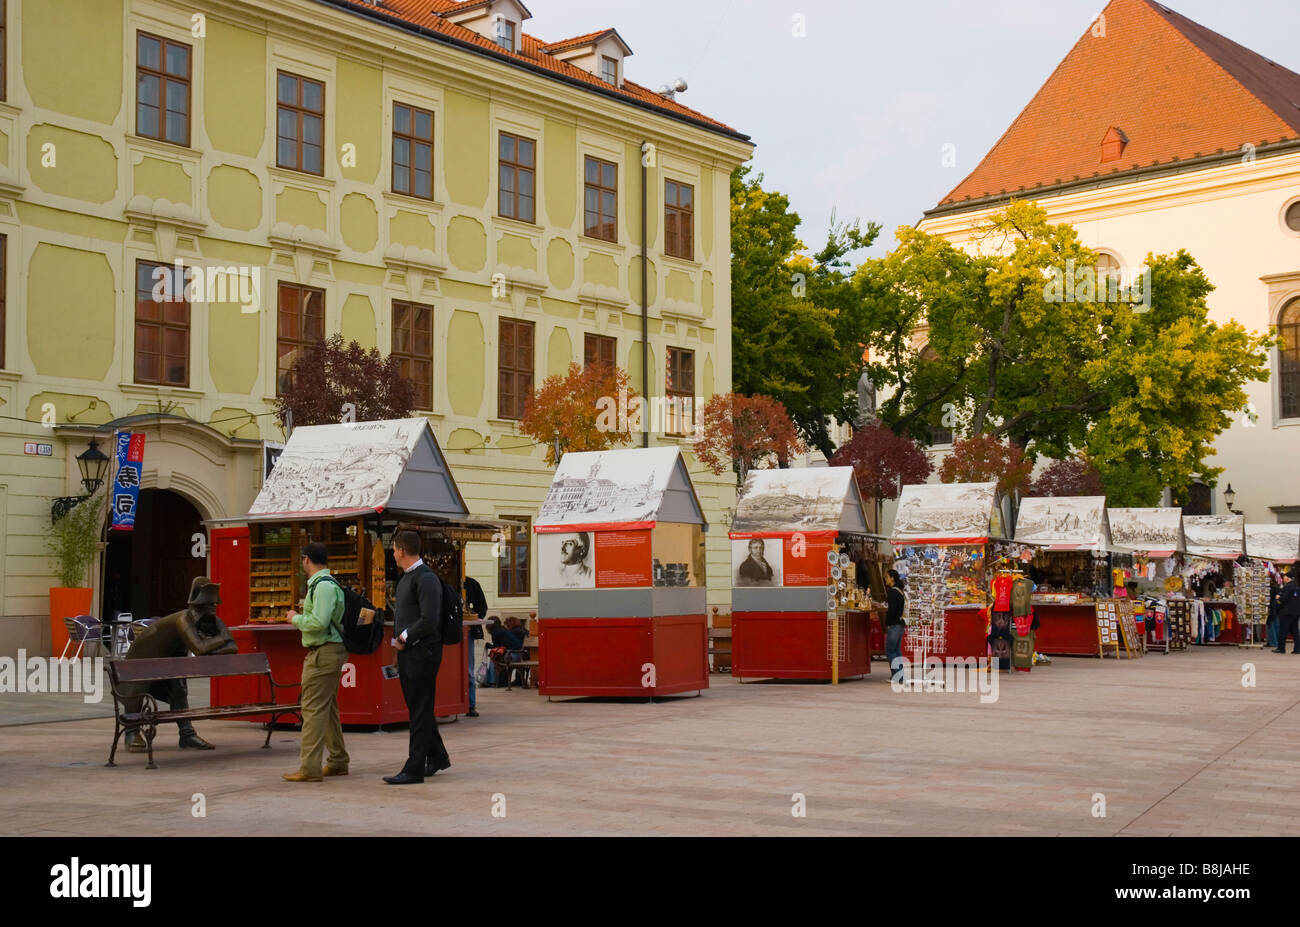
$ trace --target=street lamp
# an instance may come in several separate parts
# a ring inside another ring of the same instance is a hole
[[[86,451],[76,457],[86,495],[78,496],[58,497],[53,502],[51,512],[52,522],[57,522],[78,504],[88,498],[103,485],[110,459],[99,450],[99,442],[97,438],[91,437]]]
[[[1230,482],[1224,492],[1224,498],[1230,513],[1236,515],[1240,515],[1244,513],[1233,508],[1236,496],[1235,492],[1232,487]]]

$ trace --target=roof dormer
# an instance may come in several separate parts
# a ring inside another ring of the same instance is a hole
[[[632,51],[613,28],[544,45],[541,51],[584,70],[614,87],[621,87],[623,82],[623,59],[631,55]]]
[[[522,25],[525,20],[533,17],[526,7],[517,0],[466,0],[437,11],[443,19],[462,26],[491,41],[505,50],[517,53],[521,50]]]

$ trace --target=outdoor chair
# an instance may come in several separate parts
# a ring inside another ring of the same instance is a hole
[[[86,643],[93,640],[98,643],[102,651],[102,626],[99,620],[87,615],[72,617],[65,617],[64,621],[68,634],[68,640],[59,659],[63,659],[74,642],[78,645],[72,659],[79,659]]]

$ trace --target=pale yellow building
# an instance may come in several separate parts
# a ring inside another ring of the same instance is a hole
[[[614,358],[642,388],[642,175],[644,170],[650,394],[683,393],[706,398],[730,385],[729,173],[753,151],[745,135],[623,78],[629,45],[612,29],[547,44],[525,31],[529,10],[513,0],[455,3],[444,0],[8,0],[3,27],[3,98],[0,102],[0,245],[3,249],[3,356],[0,360],[0,653],[40,645],[54,572],[45,552],[52,498],[81,493],[76,457],[96,435],[107,454],[118,427],[146,433],[143,489],[134,539],[113,538],[93,578],[95,609],[157,614],[182,603],[189,576],[205,567],[190,541],[209,521],[244,514],[262,480],[262,442],[284,440],[269,409],[280,377],[303,344],[333,332],[402,356],[473,514],[522,521],[512,561],[496,563],[487,544],[472,546],[468,572],[482,581],[493,609],[526,611],[536,603],[535,563],[526,531],[551,479],[540,449],[517,430],[523,396],[546,377],[590,356]],[[733,479],[691,468],[710,522],[712,601],[726,602],[728,552],[720,514],[734,503]],[[185,301],[157,302],[148,292],[178,261],[201,281]],[[658,427],[650,442],[690,442]]]
[[[1224,468],[1217,487],[1194,486],[1188,512],[1226,513],[1223,492],[1230,483],[1236,495],[1233,506],[1251,522],[1300,522],[1300,487],[1295,478],[1300,452],[1300,74],[1264,58],[1151,0],[1112,0],[978,166],[919,223],[920,228],[970,250],[991,247],[976,230],[1013,198],[1037,201],[1052,222],[1073,224],[1085,245],[1100,253],[1103,267],[1131,281],[1148,255],[1188,250],[1216,288],[1207,299],[1213,321],[1236,319],[1253,331],[1277,330],[1285,342],[1270,356],[1271,382],[1249,384],[1250,407],[1235,414],[1233,426],[1218,438],[1212,464]]]

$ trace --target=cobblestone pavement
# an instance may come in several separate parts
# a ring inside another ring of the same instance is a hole
[[[106,718],[0,726],[0,832],[9,835],[679,834],[1228,835],[1300,834],[1300,796],[1292,781],[1300,733],[1300,660],[1226,646],[1126,661],[1059,658],[1049,667],[1001,676],[998,701],[982,705],[978,693],[894,693],[881,675],[842,684],[746,683],[715,675],[703,697],[643,702],[545,700],[531,690],[480,692],[480,717],[441,726],[454,766],[419,786],[389,787],[380,778],[397,771],[406,757],[406,730],[347,733],[352,775],[317,783],[285,784],[279,774],[297,769],[297,731],[276,731],[270,751],[259,749],[263,734],[254,724],[210,721],[197,726],[217,752],[179,752],[172,728],[159,733],[158,770],[146,770],[144,756],[120,754],[118,768],[104,768],[113,726]],[[17,703],[0,694],[0,713],[11,725]],[[1257,667],[1256,686],[1242,686],[1245,662]],[[795,817],[799,793],[807,815]],[[194,816],[201,794],[206,816]]]

